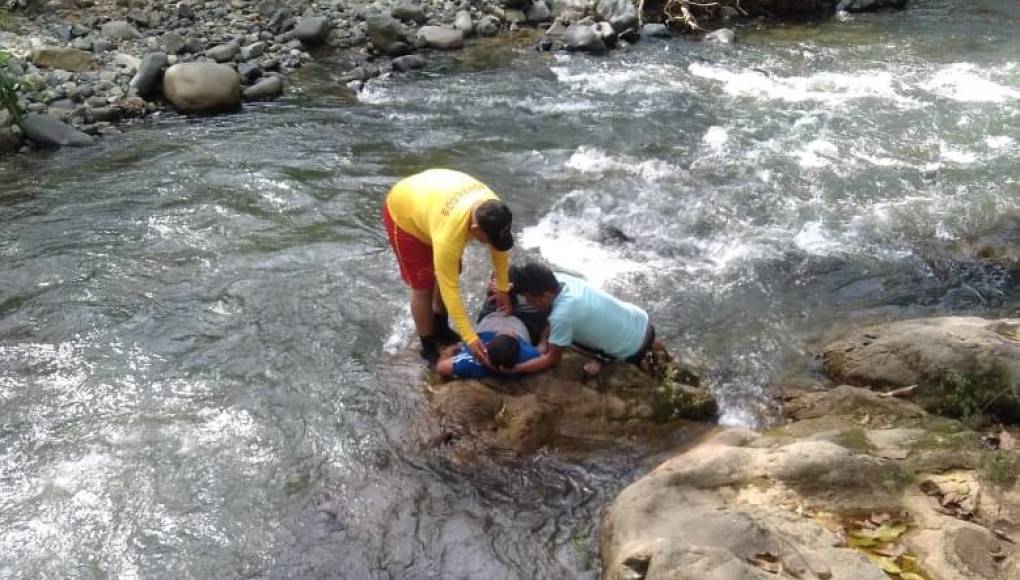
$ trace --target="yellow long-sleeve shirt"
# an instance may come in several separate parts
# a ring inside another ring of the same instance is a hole
[[[430,169],[403,179],[393,186],[386,199],[387,206],[396,226],[433,248],[433,263],[441,297],[456,331],[466,343],[471,344],[477,338],[466,312],[459,288],[460,260],[467,243],[471,240],[470,230],[472,209],[480,202],[498,198],[488,187],[467,174],[447,169]],[[509,291],[509,252],[500,252],[490,247],[491,259],[497,290]]]

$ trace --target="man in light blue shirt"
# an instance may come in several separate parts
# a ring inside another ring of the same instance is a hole
[[[560,273],[554,273],[545,265],[534,262],[511,268],[511,280],[514,292],[524,297],[531,305],[549,313],[550,334],[547,352],[541,356],[513,367],[514,373],[535,372],[555,366],[561,359],[563,349],[573,345],[607,359],[621,360],[639,365],[654,344],[655,334],[647,313],[635,305],[622,301],[578,278]]]

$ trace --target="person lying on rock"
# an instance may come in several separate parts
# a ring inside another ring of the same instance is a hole
[[[459,287],[461,256],[471,238],[489,246],[496,287],[495,298],[499,310],[508,314],[510,309],[508,268],[509,252],[513,245],[511,211],[488,187],[467,174],[447,169],[430,169],[403,179],[394,185],[387,195],[382,212],[388,238],[398,262],[402,279],[411,289],[411,311],[421,343],[421,354],[432,365],[438,360],[440,344],[448,344],[463,340],[474,357],[485,365],[489,364],[486,346],[475,332],[466,314]],[[449,318],[453,321],[456,334],[449,328]]]
[[[530,262],[521,266],[515,266],[511,273],[515,292],[541,311],[549,313],[548,347],[542,355],[514,366],[509,372],[516,373],[539,372],[559,364],[564,349],[573,346],[589,353],[602,360],[619,360],[634,364],[646,370],[645,360],[657,345],[654,326],[650,322],[648,314],[636,305],[622,301],[579,278],[563,273],[555,273],[546,265],[536,262]],[[598,373],[598,364],[584,370],[591,374]]]
[[[539,357],[546,347],[544,341],[548,332],[547,318],[545,313],[526,303],[514,300],[511,315],[507,316],[498,311],[496,299],[490,289],[490,295],[478,316],[476,328],[479,336],[486,346],[491,366],[498,372],[506,373],[518,364]],[[442,351],[436,367],[436,372],[445,377],[460,378],[479,378],[491,375],[492,370],[479,362],[465,344],[459,344]]]

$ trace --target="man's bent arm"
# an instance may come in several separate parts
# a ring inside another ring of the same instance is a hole
[[[459,254],[454,254],[453,260],[436,250],[434,267],[441,298],[456,332],[467,345],[478,339],[467,316],[460,292],[459,281]]]
[[[510,373],[517,374],[537,373],[557,365],[560,361],[562,357],[562,349],[558,346],[550,344],[546,353],[529,361],[515,365]]]

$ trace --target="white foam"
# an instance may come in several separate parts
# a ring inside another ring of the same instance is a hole
[[[605,287],[607,283],[625,274],[652,270],[652,264],[628,258],[611,248],[606,247],[590,239],[591,232],[597,227],[597,218],[568,218],[555,210],[541,219],[538,223],[523,230],[521,237],[522,247],[538,249],[546,260],[557,266],[582,273],[590,283],[599,287]]]
[[[723,150],[724,146],[729,138],[728,132],[725,128],[718,126],[711,126],[706,132],[702,139],[703,143],[712,149],[718,152]]]
[[[644,65],[622,69],[611,69],[605,66],[597,70],[576,70],[566,66],[554,66],[550,68],[559,82],[569,85],[573,89],[584,92],[592,92],[606,94],[655,94],[665,92],[674,92],[688,88],[683,80],[681,69],[671,65]]]
[[[799,231],[794,237],[794,244],[800,249],[810,254],[819,255],[829,255],[840,249],[842,245],[836,238],[835,234],[829,230],[819,221],[812,221],[804,224]]]
[[[868,71],[852,74],[824,72],[805,77],[801,76],[782,77],[769,75],[755,70],[734,71],[721,67],[697,62],[689,65],[688,70],[694,76],[719,82],[726,93],[730,95],[794,102],[815,101],[831,104],[839,104],[853,99],[876,98],[894,101],[901,104],[913,104],[913,100],[898,93],[894,76],[888,71]]]
[[[799,160],[798,162],[801,167],[815,169],[827,167],[836,161],[839,154],[838,147],[834,144],[823,139],[816,139],[808,143],[804,150],[794,152],[793,155]]]
[[[947,146],[942,146],[940,153],[940,160],[959,165],[968,165],[976,163],[979,159],[978,154],[974,152],[955,148]]]
[[[986,145],[991,149],[997,149],[995,150],[1012,148],[1017,144],[1016,140],[1008,136],[999,135],[997,136],[988,136],[985,140]]]
[[[582,146],[576,150],[564,165],[568,168],[582,173],[603,175],[613,173],[619,173],[641,177],[646,180],[652,181],[661,179],[685,173],[682,169],[673,166],[663,161],[652,159],[639,161],[624,157],[614,157],[596,148]]]
[[[921,85],[927,90],[945,98],[961,102],[980,103],[1003,103],[1008,101],[1020,99],[1020,89],[1004,85],[989,79],[989,73],[980,70],[974,65],[970,63],[955,63],[942,68],[927,82]]]

